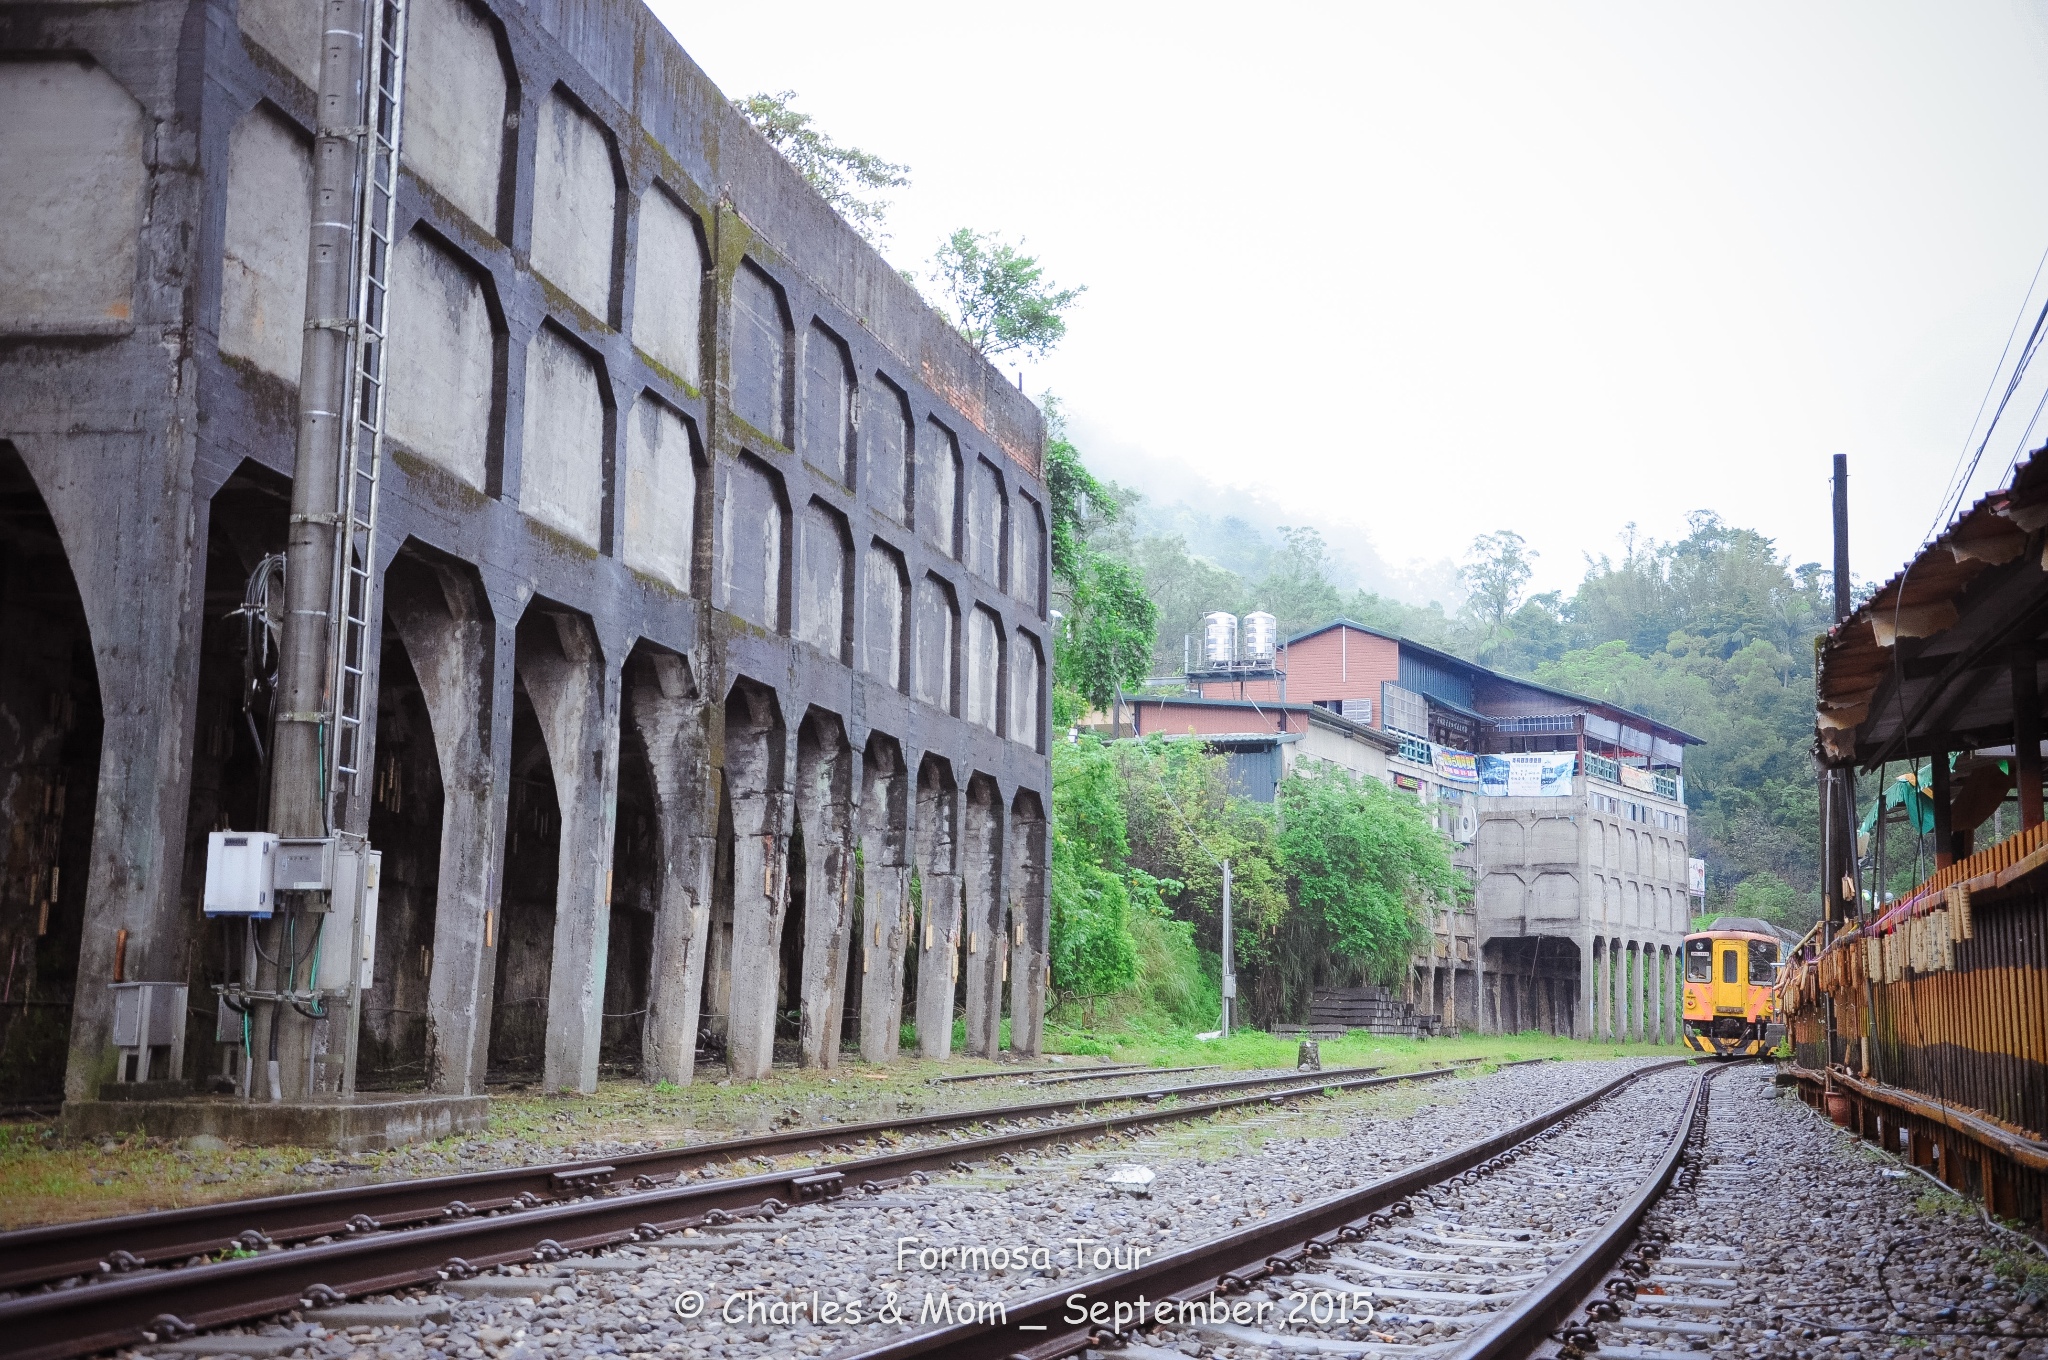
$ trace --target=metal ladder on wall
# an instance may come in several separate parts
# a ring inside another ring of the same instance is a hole
[[[395,225],[407,23],[407,0],[364,0],[367,47],[362,157],[359,168],[351,362],[340,474],[340,530],[336,539],[333,666],[330,687],[335,716],[329,732],[327,819],[329,835],[340,832],[360,791],[376,591],[376,544],[380,469],[385,431],[389,272]]]

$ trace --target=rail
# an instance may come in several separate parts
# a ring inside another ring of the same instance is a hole
[[[1059,1146],[1134,1129],[1210,1116],[1227,1110],[1456,1075],[1460,1069],[1445,1066],[1413,1073],[1359,1076],[1328,1072],[1233,1083],[1239,1086],[1295,1082],[1286,1089],[1168,1105],[1163,1096],[1188,1094],[1189,1088],[1164,1088],[1150,1107],[1081,1122],[1040,1126],[808,1167],[670,1184],[629,1193],[593,1196],[594,1182],[563,1187],[584,1197],[535,1207],[516,1202],[494,1211],[451,1205],[439,1221],[392,1232],[369,1215],[343,1226],[338,1240],[177,1269],[137,1270],[82,1287],[53,1288],[0,1302],[0,1329],[15,1360],[61,1360],[102,1350],[164,1341],[313,1304],[471,1275],[501,1265],[548,1260],[744,1216],[776,1215],[801,1202],[831,1202],[849,1191],[877,1192],[935,1170],[958,1169],[1040,1146]],[[1151,1098],[1151,1093],[1124,1093],[1066,1105]],[[984,1110],[948,1119],[982,1120],[995,1112]],[[850,1127],[821,1131],[844,1136]]]
[[[1499,1169],[1519,1146],[1653,1073],[1688,1064],[1689,1059],[1676,1059],[1644,1066],[1504,1132],[1479,1140],[1357,1189],[1144,1264],[1087,1282],[1085,1318],[1073,1321],[1075,1288],[1065,1288],[1006,1307],[999,1320],[966,1322],[898,1338],[867,1349],[842,1353],[836,1360],[1004,1360],[1019,1355],[1049,1360],[1124,1340],[1151,1308],[1243,1292],[1265,1277],[1293,1270],[1366,1233],[1374,1218],[1403,1201],[1471,1172]],[[1583,1283],[1608,1269],[1626,1246],[1629,1233],[1670,1178],[1694,1123],[1702,1086],[1709,1073],[1694,1085],[1676,1131],[1635,1196],[1591,1242],[1518,1304],[1514,1316],[1472,1340],[1489,1357],[1526,1354],[1548,1331],[1542,1319],[1569,1311],[1583,1296]],[[1123,1326],[1095,1323],[1094,1317],[1130,1319]]]
[[[1198,1083],[1162,1085],[1006,1106],[984,1107],[911,1118],[814,1127],[617,1156],[295,1193],[0,1232],[0,1290],[75,1278],[97,1279],[239,1247],[285,1244],[362,1231],[360,1220],[369,1219],[379,1228],[420,1225],[468,1215],[521,1209],[598,1189],[649,1186],[714,1164],[748,1158],[845,1149],[866,1138],[995,1122],[1045,1118],[1125,1102],[1217,1094],[1307,1081],[1299,1072]],[[1336,1081],[1383,1071],[1383,1067],[1333,1069],[1323,1077]]]

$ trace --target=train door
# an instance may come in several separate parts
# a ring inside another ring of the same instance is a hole
[[[1714,954],[1714,971],[1712,987],[1713,1010],[1716,1017],[1731,1015],[1742,1016],[1747,1013],[1747,974],[1744,941],[1716,938],[1713,942]]]

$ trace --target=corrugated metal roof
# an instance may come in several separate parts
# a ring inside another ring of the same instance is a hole
[[[1677,739],[1682,744],[1704,744],[1704,739],[1671,725],[1612,703],[1494,670],[1441,650],[1344,618],[1340,618],[1290,637],[1285,644],[1289,647],[1339,627],[1348,627],[1367,634],[1396,642],[1403,651],[1411,651],[1429,659],[1461,668],[1471,674],[1545,695],[1623,715]],[[1484,720],[1491,720],[1489,716],[1432,694],[1438,703]]]
[[[1900,734],[1919,737],[1923,720],[1944,703],[1961,704],[1961,685],[1973,657],[1959,646],[1951,652],[1944,637],[1969,611],[1971,587],[1988,573],[2015,563],[2027,553],[2033,533],[2048,525],[2048,460],[2040,456],[2044,449],[2019,465],[2009,486],[1982,497],[1823,638],[1816,657],[1816,734],[1818,751],[1830,764],[1872,762],[1896,750]],[[1956,673],[1910,674],[1897,645],[1900,640],[1922,640],[1913,655],[1935,662],[1953,653]],[[1974,632],[1995,631],[2000,642],[2026,639],[2005,639],[2001,620],[1987,620]],[[1888,679],[1894,683],[1879,712],[1872,709]],[[1989,606],[2011,614],[2010,601]]]

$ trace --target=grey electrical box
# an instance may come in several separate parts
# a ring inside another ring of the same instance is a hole
[[[182,1068],[187,988],[181,984],[140,982],[110,984],[113,1000],[113,1046],[118,1049],[115,1082],[128,1083],[177,1079]],[[164,1054],[161,1070],[156,1067],[155,1054]]]
[[[324,923],[314,984],[317,990],[330,993],[346,991],[350,980],[349,967],[355,942],[357,914],[362,921],[357,977],[360,987],[367,990],[372,984],[378,913],[378,885],[381,872],[381,854],[358,842],[339,846],[335,852],[332,909]]]
[[[217,996],[216,1017],[214,1040],[219,1044],[241,1044],[245,1041],[247,1021],[244,1012],[232,1007],[225,996]]]
[[[334,888],[335,842],[330,838],[316,839],[279,839],[273,865],[272,886],[275,891],[314,892],[326,893]],[[325,910],[324,906],[314,905],[313,910]]]
[[[235,916],[267,919],[273,914],[275,899],[272,883],[278,836],[267,832],[214,832],[209,835],[202,903],[203,913],[210,917]]]

